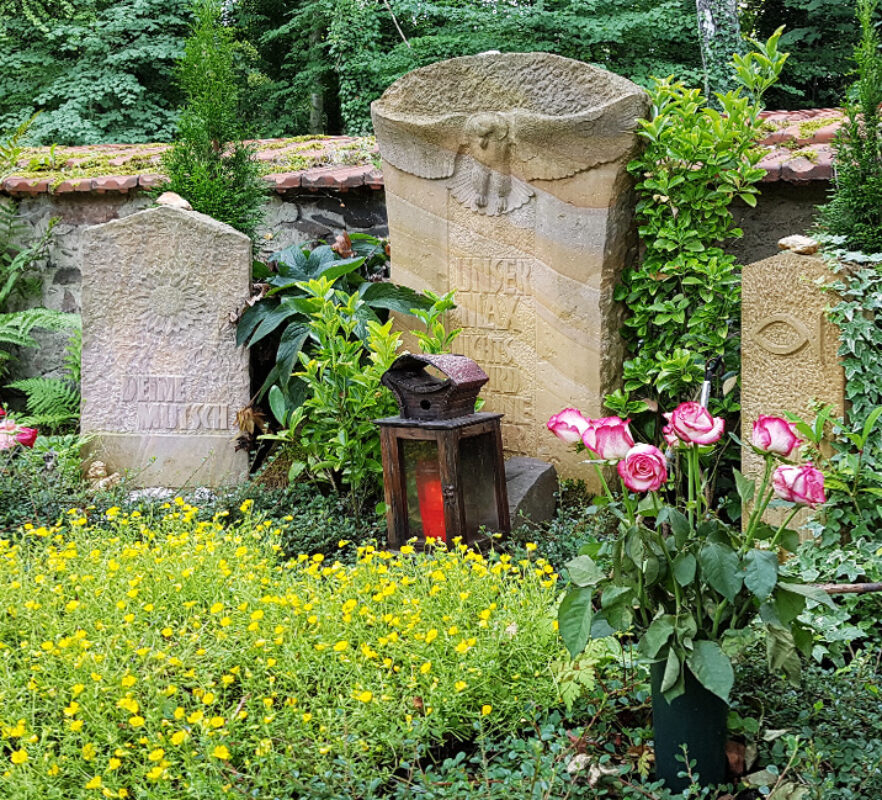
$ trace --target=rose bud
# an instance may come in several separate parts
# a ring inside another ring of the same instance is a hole
[[[681,441],[674,431],[671,425],[669,424],[663,427],[662,432],[663,437],[667,445],[672,448],[678,447]]]
[[[578,443],[582,439],[582,435],[590,423],[577,409],[567,408],[552,416],[547,423],[548,429],[564,442],[570,444]]]
[[[814,508],[827,501],[824,489],[824,475],[810,463],[802,466],[781,465],[776,468],[773,475],[773,488],[777,497],[786,501]]]
[[[584,445],[601,459],[612,462],[621,460],[635,444],[628,426],[629,420],[623,420],[618,417],[607,417],[588,421],[589,425],[582,435],[582,441]]]
[[[667,480],[666,461],[664,455],[657,447],[647,444],[637,444],[629,450],[624,459],[618,463],[617,470],[627,488],[635,492],[646,492],[658,490]]]
[[[766,453],[773,453],[788,458],[802,441],[797,437],[795,425],[779,417],[760,415],[754,423],[751,440],[754,447]]]
[[[681,441],[693,445],[706,445],[714,443],[721,438],[724,428],[724,419],[717,417],[713,417],[707,409],[695,402],[686,402],[681,404],[672,412],[664,415],[667,420],[672,431]]]
[[[18,428],[14,438],[17,442],[26,447],[33,447],[38,433],[36,429],[22,426],[18,427]]]

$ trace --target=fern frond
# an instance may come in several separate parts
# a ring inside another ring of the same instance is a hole
[[[8,386],[24,393],[26,398],[27,417],[19,415],[16,420],[23,424],[56,429],[78,420],[80,412],[80,393],[78,384],[64,378],[34,377],[11,382]]]

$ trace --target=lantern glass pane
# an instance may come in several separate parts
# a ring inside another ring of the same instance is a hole
[[[499,527],[499,522],[496,492],[496,472],[498,468],[495,435],[490,433],[460,439],[459,449],[461,475],[459,479],[462,488],[465,516],[465,531],[467,536],[473,537],[482,525],[490,531],[496,531]]]
[[[447,541],[438,447],[436,441],[414,440],[403,440],[401,445],[407,497],[407,505],[409,536],[423,539],[428,536]]]

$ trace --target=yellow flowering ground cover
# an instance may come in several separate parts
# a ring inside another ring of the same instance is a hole
[[[546,562],[481,556],[457,544],[420,556],[407,547],[395,554],[364,546],[352,567],[305,555],[284,563],[277,558],[282,530],[252,514],[227,527],[222,516],[198,522],[196,509],[177,499],[159,519],[111,509],[97,519],[76,511],[52,529],[27,527],[17,539],[0,542],[0,797],[27,800],[91,798],[307,797],[311,777],[319,774],[386,775],[418,746],[476,736],[476,731],[517,729],[530,708],[554,706],[558,696],[550,664],[562,655],[554,624],[555,576]]]

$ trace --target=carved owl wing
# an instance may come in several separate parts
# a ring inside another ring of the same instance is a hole
[[[457,155],[462,147],[464,127],[469,115],[464,113],[454,113],[431,116],[404,115],[385,112],[380,114],[372,103],[372,119],[377,140],[381,145],[381,155],[386,162],[403,171],[427,179],[447,178],[454,173]]]
[[[629,155],[635,149],[637,120],[648,112],[648,97],[643,93],[634,93],[616,98],[588,110],[567,115],[546,116],[518,109],[506,114],[510,121],[513,142],[512,171],[527,181],[561,179],[601,164],[612,162]]]

